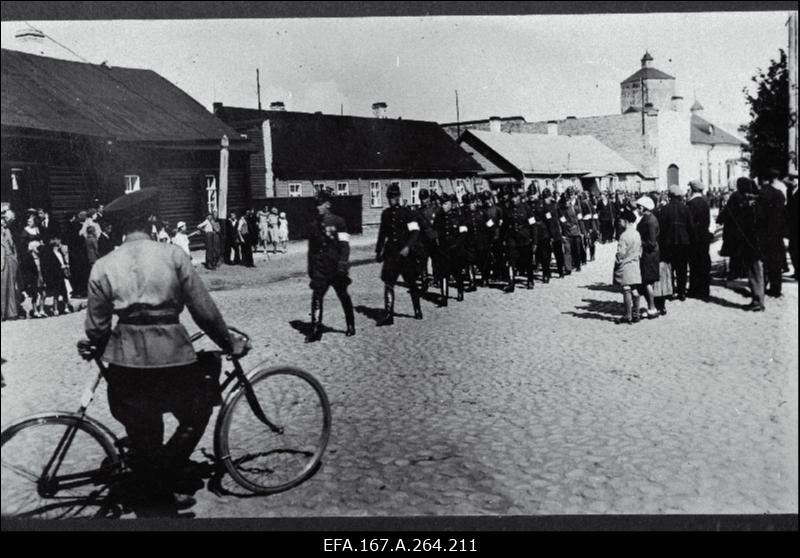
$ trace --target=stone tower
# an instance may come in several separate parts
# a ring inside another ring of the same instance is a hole
[[[668,110],[672,105],[672,99],[675,95],[675,78],[657,69],[652,66],[653,57],[646,51],[641,60],[641,68],[621,83],[621,112],[641,111],[649,102],[654,110]]]

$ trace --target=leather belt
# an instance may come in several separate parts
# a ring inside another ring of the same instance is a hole
[[[118,321],[119,324],[144,326],[149,325],[162,325],[179,324],[179,316],[174,314],[166,314],[160,315],[156,314],[152,315],[144,314],[135,315],[120,317]]]

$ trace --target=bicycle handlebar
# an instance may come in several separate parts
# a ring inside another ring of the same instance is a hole
[[[193,343],[197,341],[206,335],[203,331],[198,331],[190,336],[190,341]],[[231,326],[227,326],[229,330],[245,338],[249,341],[250,337],[246,334],[237,328]]]

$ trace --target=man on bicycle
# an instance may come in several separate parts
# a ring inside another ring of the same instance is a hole
[[[79,352],[86,358],[98,356],[107,363],[108,400],[111,413],[126,429],[130,445],[129,464],[146,497],[173,499],[178,507],[194,504],[193,499],[176,494],[176,483],[207,426],[215,402],[204,388],[204,378],[215,366],[218,374],[219,362],[200,363],[185,328],[178,322],[185,305],[198,326],[226,353],[242,357],[250,348],[246,339],[229,331],[221,314],[193,267],[189,256],[176,245],[155,242],[150,239],[148,218],[155,213],[158,189],[150,188],[122,196],[105,206],[104,217],[118,223],[126,236],[122,245],[96,262],[90,273],[85,330],[89,341],[79,343]],[[163,445],[164,424],[162,414],[171,412],[179,423],[171,439]],[[119,318],[112,330],[112,318],[115,314]]]

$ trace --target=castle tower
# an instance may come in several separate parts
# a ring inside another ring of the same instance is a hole
[[[621,82],[621,112],[640,111],[649,102],[654,110],[669,110],[672,105],[672,99],[675,95],[675,78],[653,67],[653,57],[646,51],[641,60],[641,68],[636,72]]]

